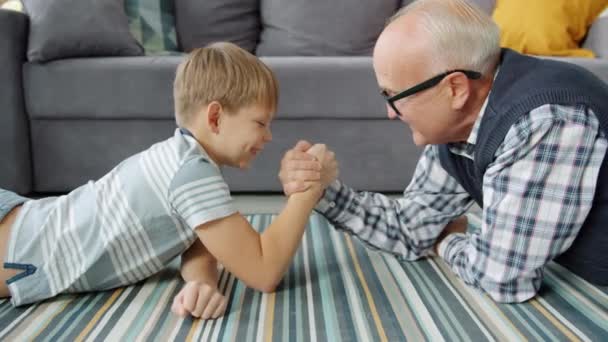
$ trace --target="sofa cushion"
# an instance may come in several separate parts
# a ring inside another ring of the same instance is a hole
[[[123,0],[24,0],[24,7],[30,18],[28,57],[30,61],[42,62],[57,59],[73,57],[109,56],[134,56],[143,54],[142,48],[130,33],[124,7]]]
[[[582,47],[593,51],[596,56],[604,59],[608,58],[608,39],[605,38],[608,36],[608,8],[606,8],[594,22],[590,28],[584,43]]]
[[[183,51],[189,52],[195,48],[202,47],[217,41],[226,41],[234,43],[247,51],[254,52],[258,41],[260,28],[259,8],[259,0],[175,0],[178,40]]]
[[[261,18],[263,27],[257,51],[257,55],[270,56],[328,56],[351,55],[371,55],[376,40],[383,28],[386,21],[401,5],[401,0],[377,0],[371,1],[349,0],[294,0],[290,1],[274,0],[261,0]]]
[[[183,57],[172,56],[156,57],[145,57],[80,59],[60,60],[45,64],[27,63],[24,67],[24,76],[27,111],[31,118],[118,119],[173,119],[172,85],[176,68]],[[279,82],[280,94],[277,119],[320,118],[385,118],[385,103],[379,92],[373,71],[370,57],[268,57],[262,59],[275,73]]]
[[[347,184],[357,189],[398,192],[403,190],[408,184],[417,162],[420,150],[413,144],[411,134],[404,124],[383,119],[361,120],[278,120],[273,123],[273,139],[248,170],[226,167],[222,171],[231,191],[282,191],[277,175],[283,154],[300,139],[326,143],[336,154],[341,170],[347,170],[339,177]],[[176,127],[175,122],[170,120],[31,120],[34,192],[67,192],[87,182],[101,177],[123,160],[148,148],[153,144],[171,137]]]
[[[168,51],[178,51],[177,38],[175,25],[174,0],[125,0],[125,8],[129,21],[129,27],[132,34],[143,47],[147,54],[156,54]]]

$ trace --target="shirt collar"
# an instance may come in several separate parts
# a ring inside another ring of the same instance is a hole
[[[196,139],[194,136],[188,129],[180,127],[176,129],[176,135],[179,134],[187,139],[190,139],[196,147],[198,151],[202,154],[203,158],[213,165],[217,168],[220,169],[220,168],[210,157],[206,151],[203,147]]]

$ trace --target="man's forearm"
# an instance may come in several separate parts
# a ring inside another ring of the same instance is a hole
[[[205,283],[212,286],[217,286],[219,278],[217,266],[217,260],[208,251],[199,239],[196,239],[192,246],[182,255],[181,272],[182,277],[186,282],[191,281],[196,281]]]
[[[316,210],[323,215],[338,229],[347,231],[360,237],[362,241],[374,247],[396,255],[405,260],[414,260],[430,255],[436,240],[448,221],[456,217],[450,219],[450,215],[459,216],[468,208],[463,205],[454,205],[446,206],[445,212],[438,211],[430,205],[426,206],[425,202],[432,203],[433,199],[447,203],[457,203],[459,198],[452,195],[443,196],[439,195],[421,195],[417,192],[405,192],[403,198],[393,199],[380,193],[368,192],[358,192],[339,182],[335,182],[327,189],[324,197],[319,203]]]

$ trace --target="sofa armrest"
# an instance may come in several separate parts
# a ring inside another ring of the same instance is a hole
[[[597,58],[608,59],[608,9],[602,15],[595,20],[593,24],[590,28],[587,35],[582,47],[591,50],[594,52]]]
[[[25,109],[22,71],[22,67],[26,57],[28,26],[28,18],[25,14],[14,11],[0,9],[0,159],[0,188],[11,190],[23,194],[31,192],[32,186],[29,126]]]

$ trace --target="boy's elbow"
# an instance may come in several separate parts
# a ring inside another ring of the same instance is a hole
[[[267,293],[271,293],[275,292],[278,285],[279,284],[270,283],[264,286],[259,289],[261,292]]]
[[[275,292],[277,287],[280,282],[280,279],[267,278],[260,281],[260,283],[255,288],[260,291],[266,293],[271,293]]]
[[[264,277],[260,277],[262,278],[256,280],[254,284],[247,284],[251,287],[259,291],[266,293],[271,293],[275,292],[277,287],[281,280],[281,277],[271,276],[266,276]]]

